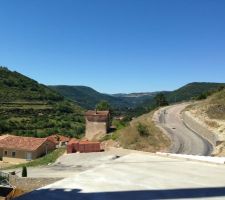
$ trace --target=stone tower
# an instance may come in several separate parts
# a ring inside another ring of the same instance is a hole
[[[99,111],[95,110],[97,111],[87,111],[85,114],[86,126],[86,130],[85,137],[89,140],[98,140],[108,132],[110,125],[109,120],[110,116],[109,111]]]

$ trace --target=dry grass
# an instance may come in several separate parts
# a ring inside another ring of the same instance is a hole
[[[221,126],[215,121],[213,121],[205,120],[205,123],[210,127],[214,128],[218,128]]]
[[[225,90],[223,90],[215,94],[206,101],[206,103],[208,106],[208,108],[206,112],[209,117],[209,118],[214,119],[219,119],[224,120],[225,118]]]
[[[218,105],[211,105],[206,112],[209,118],[213,119],[217,119],[224,120],[225,118],[225,105],[220,105],[216,104]]]
[[[128,149],[140,150],[144,151],[153,152],[166,150],[170,145],[170,141],[168,137],[166,136],[157,128],[152,120],[152,117],[154,112],[151,112],[151,113],[143,115],[133,120],[129,126],[119,131],[119,139],[118,139],[121,146]],[[139,123],[140,123],[144,125],[148,128],[149,134],[148,136],[141,136],[138,131],[137,127]]]
[[[201,113],[205,113],[208,117],[210,119],[221,120],[225,120],[225,89],[221,91],[214,94],[207,99],[202,101],[200,101],[194,104],[192,104],[185,109],[186,111],[195,110]],[[208,124],[208,122],[206,122],[208,125],[216,128],[216,124]]]

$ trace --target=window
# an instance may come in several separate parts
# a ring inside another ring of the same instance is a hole
[[[4,151],[4,155],[7,156],[8,152],[6,151]]]
[[[12,152],[12,157],[15,157],[16,156],[16,152]]]

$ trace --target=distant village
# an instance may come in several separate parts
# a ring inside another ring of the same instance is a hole
[[[79,140],[75,138],[71,138],[63,136],[59,134],[52,135],[48,137],[44,138],[27,137],[10,135],[8,134],[0,136],[0,159],[4,162],[16,164],[20,163],[24,163],[35,159],[45,155],[51,152],[57,148],[66,147],[68,153],[74,153],[78,152],[82,153],[93,152],[99,152],[102,150],[100,144],[99,139],[103,137],[108,131],[110,127],[110,123],[109,121],[110,115],[109,111],[96,111],[98,110],[92,111],[90,110],[85,113],[86,129],[85,136],[83,139]]]

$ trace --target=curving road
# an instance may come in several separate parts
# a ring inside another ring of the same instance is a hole
[[[172,145],[170,151],[172,153],[184,154],[199,155],[210,155],[212,152],[213,148],[211,144],[205,139],[185,126],[182,119],[181,115],[181,111],[189,104],[186,103],[182,103],[184,104],[179,104],[162,108],[156,113],[157,117],[156,121],[157,121],[159,126],[165,130],[167,134],[171,137],[172,141]]]

